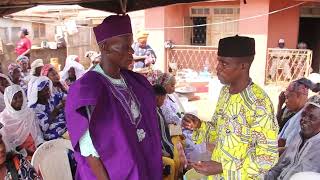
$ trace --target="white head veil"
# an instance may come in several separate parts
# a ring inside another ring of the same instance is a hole
[[[37,121],[36,116],[32,109],[27,106],[27,100],[24,92],[20,86],[15,84],[6,88],[4,94],[4,99],[6,107],[2,113],[0,113],[0,122],[5,126],[1,129],[1,133],[3,136],[3,138],[6,143],[8,152],[9,151],[14,149],[18,146],[23,144],[30,134],[34,140],[36,146],[43,142],[42,135]],[[20,111],[16,111],[11,105],[14,95],[19,92],[21,92],[23,97],[23,103]]]
[[[29,82],[28,87],[28,107],[29,107],[35,104],[38,100],[38,91],[40,91],[46,86],[42,86],[46,84],[44,82],[50,83],[49,84],[50,91],[52,94],[52,86],[53,86],[52,82],[48,77],[44,76],[39,76],[41,77],[38,77]]]
[[[72,68],[74,68],[76,76],[76,79],[78,79],[82,77],[85,72],[84,66],[79,63],[75,61],[66,61],[66,64],[63,70],[64,71],[61,71],[60,75],[62,80],[65,81],[69,76],[68,71]]]
[[[4,95],[1,91],[0,93],[0,112],[2,112],[3,111],[5,107],[4,99]],[[9,77],[4,74],[0,73],[0,77],[1,77],[7,80],[10,86],[11,85],[13,84],[9,78]]]
[[[41,59],[38,59],[34,60],[31,64],[31,69],[30,74],[32,75],[36,74],[35,73],[36,68],[43,66],[44,66],[43,60]]]

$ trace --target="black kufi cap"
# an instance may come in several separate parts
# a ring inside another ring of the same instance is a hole
[[[246,57],[255,55],[255,40],[252,38],[241,36],[236,35],[236,36],[229,37],[221,39],[220,38],[218,49],[218,56],[223,57]]]

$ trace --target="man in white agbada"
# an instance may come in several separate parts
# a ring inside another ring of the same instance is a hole
[[[0,112],[1,112],[5,109],[4,94],[5,89],[9,86],[13,84],[9,78],[9,77],[4,74],[0,73]]]
[[[36,116],[32,109],[27,106],[27,99],[22,88],[18,85],[11,85],[5,89],[4,95],[4,99],[6,107],[0,115],[0,122],[4,125],[1,131],[3,138],[7,144],[7,151],[14,150],[19,146],[23,146],[24,143],[32,137],[34,147],[36,147],[42,143],[43,143],[43,139]]]
[[[301,78],[290,83],[286,90],[280,96],[284,95],[285,104],[286,104],[284,108],[281,107],[283,102],[282,98],[280,98],[277,116],[279,126],[281,130],[279,134],[279,140],[286,143],[286,146],[292,143],[296,134],[297,134],[301,131],[300,124],[301,114],[305,105],[308,100],[308,91],[312,85],[310,81],[304,78]]]
[[[306,104],[304,109],[301,114],[301,118],[300,123],[301,129],[300,133],[296,134],[295,138],[286,150],[281,156],[278,163],[265,175],[265,180],[287,180],[291,178],[296,173],[309,171],[314,172],[320,172],[320,150],[319,152],[320,146],[320,95],[315,95],[310,98]]]

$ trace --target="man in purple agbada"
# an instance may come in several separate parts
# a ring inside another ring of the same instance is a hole
[[[133,59],[132,54],[134,53],[131,47],[133,38],[130,19],[128,15],[113,15],[108,17],[98,26],[93,29],[100,49],[102,58],[101,63],[92,70],[88,72],[71,86],[66,103],[66,115],[67,125],[78,164],[76,176],[78,180],[106,179],[117,180],[158,180],[162,179],[162,158],[160,132],[157,124],[156,103],[152,88],[148,81],[142,76],[131,71],[127,70]]]

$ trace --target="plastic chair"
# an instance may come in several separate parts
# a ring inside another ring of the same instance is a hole
[[[290,179],[291,180],[319,180],[320,178],[320,173],[312,172],[299,172],[301,173],[297,173],[293,175]]]
[[[194,169],[190,169],[192,170],[187,171],[184,176],[183,179],[186,180],[207,180],[207,176],[205,176],[196,172]]]
[[[73,180],[69,161],[68,156],[68,150],[73,150],[71,143],[69,140],[61,139],[58,139],[54,140],[48,141],[42,144],[35,152],[32,158],[31,163],[36,170],[36,171],[40,173],[44,180]]]

